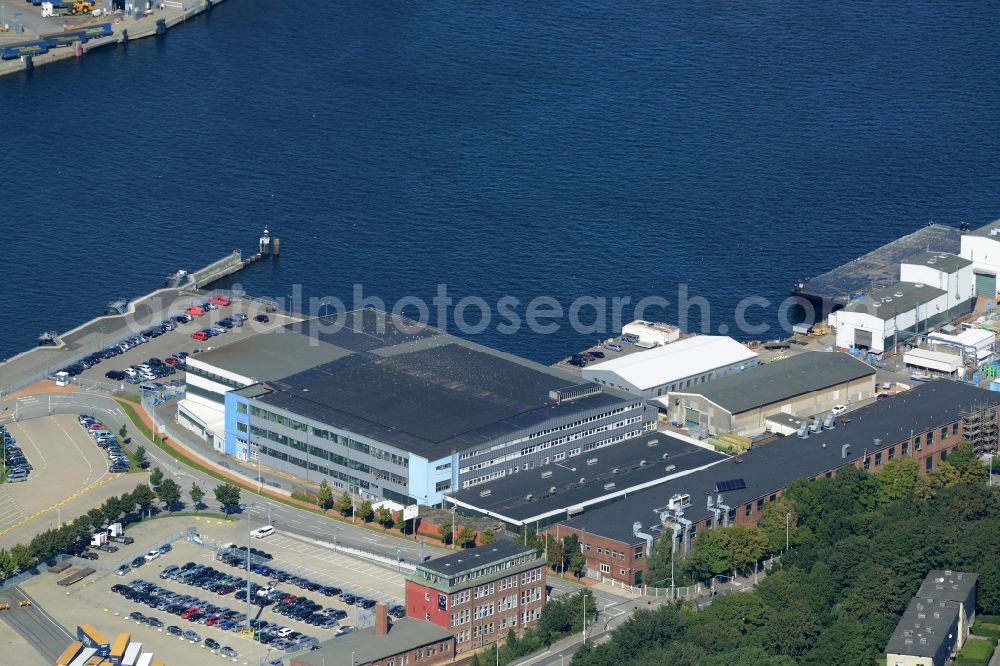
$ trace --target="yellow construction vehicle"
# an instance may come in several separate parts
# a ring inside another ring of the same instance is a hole
[[[73,3],[70,9],[70,13],[76,15],[74,14],[88,13],[94,11],[94,3],[90,0],[78,0]]]

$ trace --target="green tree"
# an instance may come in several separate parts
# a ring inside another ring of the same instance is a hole
[[[765,626],[770,609],[758,596],[750,594],[731,594],[718,597],[691,623],[686,636],[693,643],[707,650],[716,651],[731,651],[759,643]]]
[[[486,545],[494,542],[496,537],[494,532],[490,527],[482,532],[480,536],[480,540],[482,545]]]
[[[982,483],[986,481],[987,473],[987,469],[981,460],[976,457],[972,445],[966,442],[961,442],[948,456],[947,461],[958,473],[962,483]]]
[[[345,491],[336,502],[335,509],[344,517],[351,515],[353,507],[353,501],[350,495]]]
[[[681,559],[678,553],[672,551],[672,531],[664,530],[661,536],[654,541],[652,551],[647,560],[647,570],[644,580],[647,585],[654,587],[665,587],[670,585],[671,577],[671,557],[673,553],[673,577],[676,585],[677,576],[681,573]]]
[[[470,660],[469,666],[482,666],[482,664],[479,658],[479,654],[474,654],[471,661]]]
[[[786,549],[786,537],[789,546],[797,543],[799,531],[795,509],[790,500],[782,496],[773,501],[766,504],[757,525],[766,534],[769,553],[780,553]]]
[[[572,572],[575,576],[580,577],[584,575],[586,566],[586,558],[583,550],[582,545],[577,536],[574,534],[563,538],[563,542],[566,561],[566,570]]]
[[[759,527],[752,525],[737,524],[727,528],[723,528],[727,551],[732,569],[735,572],[747,570],[766,555],[768,547],[767,535]]]
[[[326,480],[324,479],[321,483],[316,496],[316,502],[318,507],[325,511],[331,508],[334,502],[332,490]]]
[[[724,532],[724,528],[720,527],[702,532],[692,546],[685,560],[685,571],[694,578],[701,581],[707,581],[717,575],[725,573],[731,570],[732,559],[729,552],[729,541]]]
[[[99,529],[103,526],[105,519],[105,515],[103,511],[100,507],[96,507],[89,510],[86,515],[87,520],[94,529]]]
[[[789,603],[773,610],[764,629],[762,644],[771,653],[799,658],[814,646],[821,631],[821,627],[811,608],[803,600],[791,600]]]
[[[385,528],[393,524],[393,518],[391,510],[386,506],[382,505],[375,512],[375,521],[384,528]]]
[[[182,490],[178,483],[170,479],[165,479],[159,486],[156,491],[158,498],[165,503],[165,507],[170,511],[175,510],[181,497]]]
[[[155,489],[163,482],[164,476],[163,471],[159,468],[153,468],[150,474],[149,481],[150,485]]]
[[[122,440],[126,439],[128,436],[128,432],[127,425],[123,423],[118,432],[119,436]]]
[[[240,504],[241,494],[241,489],[237,486],[228,482],[216,486],[213,491],[216,499],[222,507],[225,514],[229,514]]]
[[[901,456],[887,462],[885,466],[877,473],[876,477],[879,483],[879,502],[884,505],[912,495],[921,473],[920,464],[915,458],[908,456]]]
[[[196,482],[193,482],[189,491],[189,495],[196,511],[198,510],[205,496],[205,493]]]
[[[453,527],[451,521],[445,520],[439,527],[439,533],[441,537],[444,544],[451,544],[453,536]]]
[[[363,501],[358,510],[358,516],[366,523],[370,522],[374,517],[374,512],[370,501]]]
[[[149,510],[156,498],[156,495],[148,484],[138,484],[132,493],[132,498],[137,506],[144,512]]]
[[[142,445],[138,445],[136,449],[134,459],[136,466],[140,468],[146,468],[149,464],[147,457],[146,449]]]
[[[407,530],[407,522],[404,518],[402,511],[399,511],[394,519],[393,525],[394,529],[398,530],[404,534]]]
[[[476,535],[476,531],[470,526],[463,526],[459,531],[456,539],[459,546],[463,548],[473,547],[475,545]]]

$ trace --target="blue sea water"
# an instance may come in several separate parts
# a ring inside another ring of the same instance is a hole
[[[566,307],[579,296],[677,299],[679,284],[711,304],[709,330],[738,333],[733,314],[740,299],[756,295],[774,303],[749,317],[777,334],[778,306],[795,279],[817,274],[930,222],[980,224],[1000,216],[1000,88],[1000,54],[993,6],[980,2],[692,3],[527,2],[277,2],[230,0],[171,32],[164,38],[136,42],[0,80],[0,154],[6,167],[0,180],[0,260],[5,321],[0,328],[0,359],[31,345],[42,329],[65,330],[99,312],[110,299],[150,292],[174,269],[198,267],[239,246],[250,252],[266,223],[283,239],[280,264],[258,264],[237,278],[250,293],[286,297],[300,283],[306,296],[334,296],[351,303],[354,283],[391,305],[406,295],[430,299],[442,283],[455,299],[477,295],[493,306],[505,295],[519,299],[519,314],[537,296],[552,296]],[[572,331],[565,316],[555,334],[503,334],[496,309],[478,341],[549,363],[602,335]],[[648,310],[647,317],[676,321],[679,313],[674,306]]]

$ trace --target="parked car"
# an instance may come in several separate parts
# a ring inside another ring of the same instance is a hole
[[[847,412],[847,407],[844,405],[835,405],[831,410],[834,416],[838,416],[843,414]]]
[[[257,322],[262,323],[269,323],[270,319],[267,315],[263,314],[258,315],[253,319]]]

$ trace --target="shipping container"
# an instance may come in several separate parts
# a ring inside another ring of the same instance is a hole
[[[122,661],[130,642],[130,635],[127,633],[119,633],[116,638],[107,659],[115,666],[121,666]]]
[[[65,651],[56,662],[56,666],[69,666],[72,662],[80,653],[83,649],[83,644],[79,640],[69,645]]]
[[[136,662],[136,666],[150,666],[153,658],[153,652],[143,652]]]
[[[40,36],[48,48],[53,48],[71,46],[77,41],[85,43],[89,38],[83,31],[75,31],[74,32],[60,33]]]
[[[109,655],[111,646],[107,638],[93,626],[88,624],[77,626],[77,637],[87,647],[96,649],[97,653],[100,657],[105,657]]]
[[[23,56],[32,56],[47,53],[48,48],[44,41],[39,41],[21,44],[9,45],[0,47],[0,59],[5,60],[11,60],[19,58]]]
[[[84,33],[88,38],[93,39],[109,36],[113,34],[111,23],[99,24],[86,26],[74,32]]]
[[[137,642],[133,642],[129,644],[122,661],[122,666],[135,666],[141,652],[142,644]]]
[[[70,666],[84,666],[84,664],[96,654],[96,649],[85,647],[83,649],[71,663]]]

